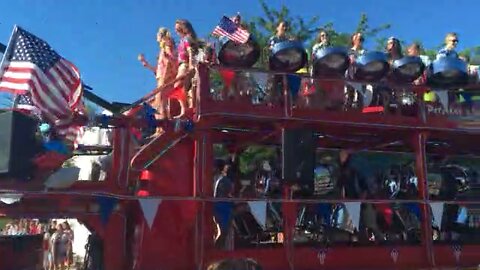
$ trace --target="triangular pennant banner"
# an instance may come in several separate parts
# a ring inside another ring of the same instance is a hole
[[[229,226],[231,217],[232,216],[233,206],[234,206],[232,202],[226,201],[221,201],[219,202],[214,202],[213,208],[215,219],[219,226],[222,231],[223,232],[227,230]]]
[[[22,194],[1,194],[0,197],[0,201],[1,201],[6,204],[12,204],[20,201],[23,196]]]
[[[443,91],[435,90],[434,92],[436,93],[439,99],[439,101],[443,106],[443,108],[446,112],[449,108],[449,92],[447,91]]]
[[[151,229],[153,225],[157,212],[159,206],[162,200],[161,199],[147,198],[141,198],[143,199],[139,199],[139,202],[144,215],[145,220],[146,220],[149,227],[149,229]]]
[[[421,210],[419,204],[415,203],[404,203],[404,207],[418,218],[419,221],[423,220],[422,219]]]
[[[466,207],[464,206],[459,206],[457,217],[456,223],[462,224],[466,224],[468,220],[468,211]]]
[[[301,81],[301,77],[296,75],[287,75],[288,86],[291,93],[293,97],[295,97],[297,96],[300,89]]]
[[[108,223],[108,220],[115,207],[117,202],[117,198],[100,196],[96,198],[99,205],[100,216],[101,220],[104,225]]]
[[[360,202],[345,202],[344,204],[355,228],[359,229],[360,217]]]
[[[268,75],[267,73],[259,72],[252,72],[251,75],[255,81],[257,85],[261,88],[265,88],[267,85],[268,79]]]
[[[220,76],[221,75],[226,89],[229,89],[231,86],[235,76],[235,72],[231,70],[221,70],[220,72]]]
[[[267,205],[266,201],[249,201],[248,204],[250,208],[251,212],[251,213],[262,228],[266,228],[266,219],[267,209]]]
[[[434,218],[434,222],[441,230],[443,212],[444,208],[444,202],[431,202],[430,204],[432,212],[433,218]]]

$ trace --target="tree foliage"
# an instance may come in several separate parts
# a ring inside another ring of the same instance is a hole
[[[362,33],[366,40],[373,41],[372,47],[376,50],[384,50],[387,41],[387,37],[383,35],[384,31],[391,28],[391,24],[387,23],[379,25],[371,25],[368,18],[367,14],[361,13],[356,27],[350,32],[341,32],[335,29],[335,25],[331,22],[322,22],[317,15],[307,19],[292,13],[288,7],[282,4],[279,8],[272,7],[264,0],[258,0],[264,15],[254,17],[246,21],[247,26],[262,48],[265,48],[269,37],[274,35],[278,22],[283,21],[289,23],[290,27],[289,34],[305,43],[307,50],[313,46],[315,37],[320,30],[326,31],[329,35],[332,44],[338,46],[350,46],[350,40],[351,34],[358,32]],[[473,47],[464,49],[460,54],[469,56],[472,64],[480,64],[480,46]],[[424,48],[423,53],[433,59],[438,51],[444,44],[440,44],[431,48]],[[416,40],[410,41],[401,41],[404,48],[408,45],[414,42],[423,43]]]
[[[317,33],[323,30],[329,34],[332,44],[340,46],[349,46],[351,33],[340,32],[336,30],[332,22],[320,22],[320,18],[316,16],[306,20],[301,16],[294,15],[287,6],[283,5],[278,9],[270,6],[263,0],[259,0],[264,15],[255,17],[246,22],[250,32],[254,35],[258,43],[265,49],[269,37],[275,34],[277,25],[280,21],[284,21],[288,23],[290,27],[289,34],[299,40],[305,42],[308,48],[312,46]],[[354,32],[361,32],[367,38],[375,39],[383,31],[390,28],[390,24],[385,24],[378,26],[373,26],[369,24],[368,16],[365,13],[361,14],[356,28]]]
[[[264,16],[253,17],[247,24],[251,32],[256,38],[259,43],[265,48],[269,37],[275,34],[277,25],[280,21],[284,21],[288,23],[290,27],[289,33],[297,39],[303,41],[307,41],[317,32],[322,28],[319,24],[319,19],[316,15],[307,21],[306,21],[300,16],[296,16],[292,15],[289,8],[284,5],[281,6],[278,10],[269,6],[264,0],[260,0],[260,3]]]

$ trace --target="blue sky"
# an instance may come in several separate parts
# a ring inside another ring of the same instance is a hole
[[[173,24],[176,18],[185,18],[190,20],[200,36],[205,36],[212,30],[221,16],[239,12],[245,17],[261,15],[261,9],[257,0],[241,0],[233,1],[211,0],[91,0],[72,1],[51,0],[15,0],[3,5],[0,20],[0,42],[7,43],[14,24],[17,24],[47,41],[57,52],[77,65],[80,70],[85,83],[93,87],[96,93],[111,101],[132,102],[145,94],[156,85],[152,74],[141,66],[137,60],[138,53],[143,52],[150,61],[154,60],[158,50],[155,37],[158,26],[165,26],[173,29]],[[460,48],[467,46],[480,45],[480,25],[477,20],[480,9],[480,0],[459,0],[455,1],[431,0],[301,0],[266,0],[271,6],[279,7],[284,4],[291,8],[292,13],[307,18],[317,14],[320,18],[320,23],[333,22],[337,30],[344,32],[350,32],[354,30],[361,12],[367,12],[372,26],[391,22],[392,28],[381,35],[389,36],[393,35],[408,42],[414,39],[421,39],[427,47],[440,45],[446,32],[454,31],[460,34]]]

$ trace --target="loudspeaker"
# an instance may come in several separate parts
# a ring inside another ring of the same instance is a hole
[[[282,176],[285,181],[299,184],[302,189],[303,190],[307,189],[313,192],[314,184],[315,154],[316,156],[316,145],[314,133],[312,130],[298,129],[282,129]]]
[[[32,170],[32,159],[39,150],[36,137],[37,122],[32,118],[19,112],[13,111],[0,113],[0,175],[15,177],[24,177],[29,175]]]

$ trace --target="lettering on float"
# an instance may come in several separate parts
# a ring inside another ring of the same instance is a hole
[[[445,109],[440,106],[435,106],[428,104],[426,106],[428,114],[442,115],[451,116],[465,116],[465,114],[463,113],[461,108],[449,107],[451,108]],[[469,114],[471,113],[466,113]]]
[[[471,95],[468,100],[460,99],[460,95],[455,95],[455,93],[450,93],[447,95],[443,94],[443,98],[438,99],[439,102],[431,103],[428,102],[425,104],[427,113],[431,115],[438,115],[445,116],[457,121],[473,121],[475,122],[480,121],[480,93],[476,92],[467,94]]]

